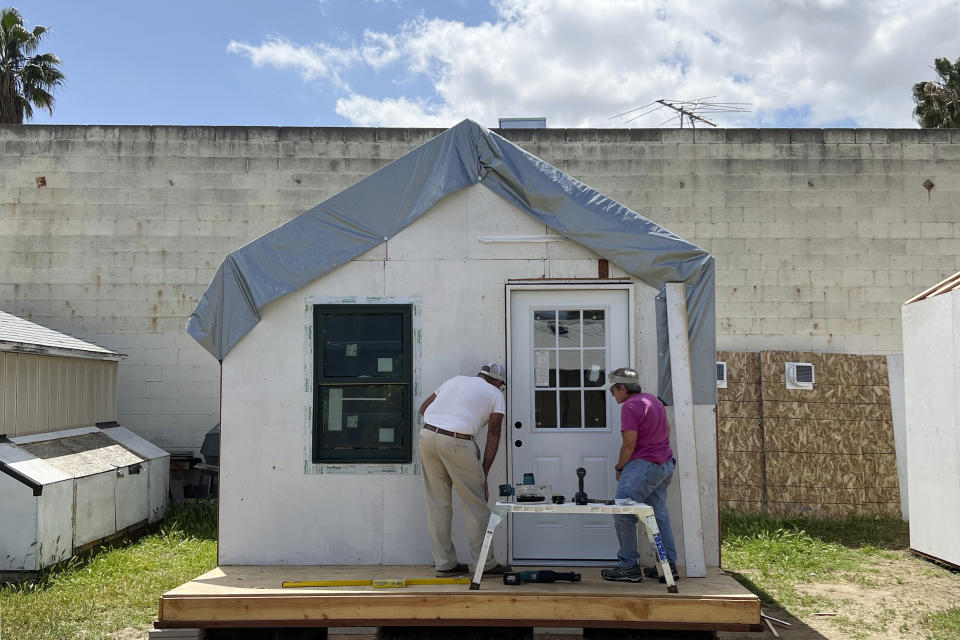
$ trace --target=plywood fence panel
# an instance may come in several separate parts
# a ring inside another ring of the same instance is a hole
[[[728,389],[718,389],[718,438],[721,505],[744,509],[765,509],[776,514],[807,513],[826,516],[869,515],[900,516],[900,501],[886,360],[883,356],[776,351],[755,353],[718,352],[718,360],[727,362]],[[785,362],[808,362],[815,366],[814,390],[786,389]]]
[[[719,499],[721,505],[744,510],[759,510],[764,502],[764,479],[761,373],[759,354],[743,352],[718,352],[717,360],[726,362],[728,386],[724,389],[718,389],[718,433]]]

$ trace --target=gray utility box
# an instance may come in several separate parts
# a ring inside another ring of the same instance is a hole
[[[66,559],[85,549],[161,519],[166,509],[169,481],[169,453],[113,422],[95,426],[17,437],[0,442],[0,572],[33,572]]]

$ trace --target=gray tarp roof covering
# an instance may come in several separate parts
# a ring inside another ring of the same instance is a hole
[[[661,290],[657,307],[660,396],[668,400],[672,397],[663,289],[666,282],[685,282],[695,404],[712,404],[716,402],[714,261],[711,255],[621,204],[605,196],[473,121],[465,120],[340,193],[228,255],[187,322],[186,331],[221,362],[236,343],[260,321],[260,310],[272,300],[293,292],[387,240],[419,218],[445,196],[478,182],[556,231],[605,258],[632,275]]]

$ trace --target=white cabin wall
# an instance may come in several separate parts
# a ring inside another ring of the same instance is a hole
[[[304,384],[305,356],[304,333],[306,299],[313,297],[359,296],[420,297],[422,348],[420,392],[414,399],[415,408],[445,380],[454,375],[474,375],[480,364],[494,359],[506,364],[504,284],[510,279],[597,277],[597,256],[570,241],[544,242],[481,242],[478,237],[555,235],[545,226],[478,184],[446,197],[419,220],[378,247],[264,308],[261,321],[230,351],[223,364],[223,386],[219,563],[226,564],[431,564],[420,474],[386,475],[307,474]],[[643,284],[637,287],[635,343],[645,387],[657,388],[655,290]],[[507,440],[505,436],[488,481],[493,498],[496,486],[507,481]],[[455,542],[464,562],[468,548],[458,513],[454,523]],[[502,527],[495,538],[493,554],[502,562],[506,559],[506,527]],[[624,277],[624,272],[611,264],[610,277]]]
[[[305,475],[304,436],[305,409],[304,404],[304,298],[310,295],[383,295],[383,262],[354,260],[299,291],[274,301],[263,310],[261,321],[238,343],[223,362],[223,398],[221,431],[219,564],[373,564],[380,563],[382,499],[382,478],[370,476]]]

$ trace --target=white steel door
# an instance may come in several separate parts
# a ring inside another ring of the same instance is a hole
[[[577,467],[586,468],[585,490],[590,498],[614,498],[616,486],[615,469],[621,441],[619,408],[604,389],[607,371],[631,364],[629,297],[627,289],[586,289],[524,290],[517,287],[510,292],[510,361],[508,369],[510,407],[508,416],[512,482],[521,483],[525,473],[534,473],[536,484],[551,484],[553,492],[571,500],[578,489]],[[521,564],[551,563],[558,564],[616,559],[617,541],[610,515],[577,515],[525,514],[511,518],[512,544],[511,561]]]

